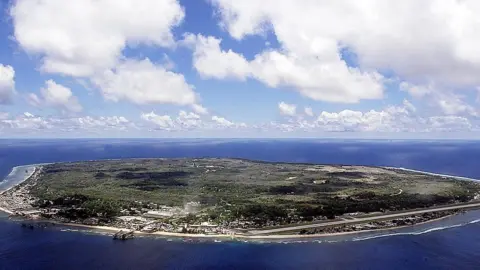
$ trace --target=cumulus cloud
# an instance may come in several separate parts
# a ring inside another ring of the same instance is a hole
[[[414,113],[416,108],[409,102],[405,100],[402,106],[390,106],[381,111],[371,110],[366,112],[346,110],[336,113],[331,113],[323,111],[318,117],[316,122],[318,126],[330,131],[355,131],[406,132],[414,131],[420,128],[417,117]]]
[[[382,78],[374,71],[387,71],[405,83],[400,88],[406,88],[413,97],[423,97],[438,104],[439,97],[430,93],[435,92],[450,92],[477,88],[480,84],[480,58],[478,51],[480,40],[476,34],[480,29],[480,21],[476,19],[480,8],[479,2],[474,0],[455,1],[427,0],[384,1],[380,0],[358,1],[341,0],[332,2],[324,1],[303,1],[302,5],[290,0],[243,1],[227,0],[211,0],[221,19],[219,23],[232,37],[239,40],[252,35],[265,35],[268,31],[274,34],[279,44],[279,49],[266,49],[255,57],[251,64],[257,67],[253,69],[257,74],[248,74],[273,87],[281,85],[293,86],[304,95],[314,99],[341,102],[353,102],[363,99],[382,97]],[[451,110],[444,104],[445,112],[466,111],[470,109]]]
[[[399,133],[424,132],[448,132],[471,131],[478,130],[478,125],[473,124],[468,118],[457,116],[421,116],[417,114],[417,110],[415,106],[407,100],[404,100],[402,104],[397,106],[388,106],[382,110],[371,110],[366,112],[350,110],[343,110],[339,112],[330,112],[324,111],[320,113],[316,119],[308,120],[301,118],[294,119],[290,118],[283,122],[274,122],[262,126],[267,130],[278,130],[284,132],[306,131],[311,132],[353,132],[360,133],[364,132]]]
[[[79,77],[97,88],[106,99],[116,102],[123,100],[139,104],[167,103],[179,105],[191,105],[196,112],[206,114],[207,110],[199,104],[192,85],[188,84],[182,74],[171,71],[175,66],[166,53],[160,63],[153,63],[147,58],[142,60],[130,59],[122,54],[125,49],[142,45],[162,47],[172,47],[177,46],[171,30],[182,22],[185,15],[183,9],[177,0],[151,0],[141,1],[125,0],[120,4],[114,0],[90,0],[75,2],[74,4],[59,0],[48,1],[26,0],[18,0],[13,3],[10,12],[14,26],[14,37],[19,46],[30,54],[39,56],[42,61],[41,71]],[[30,94],[29,98],[33,104],[39,102],[39,97]]]
[[[248,78],[254,78],[273,88],[282,87],[289,87],[295,89],[305,96],[315,100],[352,103],[365,99],[380,99],[383,95],[383,76],[376,72],[368,72],[348,66],[342,59],[338,50],[333,49],[324,57],[281,50],[268,50],[256,55],[252,61],[247,61],[244,56],[230,50],[226,51],[222,50],[220,46],[221,40],[211,36],[207,37],[200,35],[195,36],[191,34],[186,36],[183,42],[193,48],[193,67],[205,78],[225,79],[229,78],[241,80]]]
[[[147,113],[143,113],[141,116],[142,119],[154,125],[154,129],[170,131],[190,130],[204,127],[204,123],[201,118],[201,116],[197,114],[192,112],[188,112],[181,110],[177,117],[172,117],[168,115],[158,115],[154,112]]]
[[[312,117],[314,115],[313,111],[311,107],[305,107],[304,109],[304,113],[308,116]]]
[[[221,40],[211,36],[207,37],[200,35],[196,36],[192,34],[187,34],[182,42],[194,49],[193,60],[193,64],[196,70],[199,71],[201,76],[208,78],[224,79],[229,78],[244,80],[251,72],[249,64],[244,57],[230,50],[226,51],[221,51],[220,44]]]
[[[441,94],[437,95],[434,101],[437,106],[447,115],[463,115],[478,116],[478,111],[474,107],[466,103],[464,99],[460,96],[452,93],[445,94]]]
[[[196,113],[201,114],[203,115],[208,114],[208,109],[198,104],[194,104],[193,103],[192,108]]]
[[[119,131],[132,130],[136,129],[135,124],[131,122],[123,116],[105,116],[95,117],[91,116],[79,117],[55,117],[53,116],[43,117],[27,112],[11,118],[0,119],[0,133],[9,134],[26,134],[30,135],[35,134],[47,134],[57,136],[63,134],[71,134],[71,132],[95,133],[100,134],[105,131]]]
[[[216,116],[212,116],[212,121],[213,121],[219,125],[223,127],[229,127],[234,125],[234,123],[222,117]]]
[[[5,119],[0,121],[0,131],[7,130],[14,131],[19,131],[23,130],[30,131],[35,131],[48,129],[53,126],[46,120],[41,117],[32,114],[28,112],[23,113],[25,114],[19,115],[12,119]]]
[[[402,77],[422,81],[433,79],[438,82],[452,84],[477,84],[479,80],[475,75],[480,59],[476,53],[480,40],[474,34],[480,27],[475,15],[480,10],[480,6],[476,0],[452,1],[426,0],[420,3],[414,0],[398,1],[392,3],[379,0],[373,0],[360,3],[344,0],[329,3],[320,1],[308,1],[301,6],[289,0],[245,1],[223,0],[213,0],[222,18],[222,24],[234,38],[241,39],[248,35],[261,34],[272,30],[284,49],[299,53],[323,56],[343,48],[351,49],[358,57],[359,64],[366,67],[392,69]]]
[[[200,115],[190,112],[188,113],[184,111],[180,111],[178,116],[176,120],[177,120],[178,125],[183,129],[184,129],[188,130],[197,128],[201,126],[202,122]]]
[[[49,1],[27,0],[18,0],[13,3],[10,12],[14,26],[14,37],[17,43],[28,53],[41,56],[42,62],[41,69],[46,72],[63,74],[73,76],[90,76],[99,71],[114,67],[121,56],[123,50],[127,47],[134,47],[140,44],[168,47],[174,46],[172,28],[180,24],[184,17],[184,11],[176,0],[146,0],[142,1],[126,0],[120,3],[116,0],[97,0],[73,1],[53,0]]]
[[[165,130],[169,130],[173,129],[175,125],[173,121],[169,115],[158,115],[152,111],[153,112],[147,113],[143,113],[141,116],[142,119],[149,122],[153,123],[161,129]]]
[[[223,117],[217,116],[215,115],[209,118],[192,112],[188,112],[181,110],[177,116],[173,117],[169,115],[158,115],[154,112],[144,113],[140,116],[143,120],[153,125],[153,129],[169,131],[176,131],[199,130],[214,130],[226,128],[243,128],[248,127],[243,123],[237,123],[230,121]]]
[[[296,105],[292,104],[289,104],[282,101],[278,105],[279,110],[282,115],[291,116],[295,116],[296,114]]]
[[[432,107],[436,108],[444,114],[449,115],[464,115],[477,116],[479,111],[469,104],[462,95],[454,93],[455,92],[443,89],[436,89],[433,84],[423,85],[416,85],[405,82],[401,82],[399,86],[400,90],[408,92],[411,96],[415,98],[425,99],[429,102],[426,103]]]
[[[193,86],[188,84],[183,75],[172,72],[159,65],[156,65],[147,58],[143,60],[126,60],[119,64],[116,68],[109,70],[94,78],[94,83],[101,91],[105,99],[116,102],[124,100],[139,104],[168,103],[180,105],[196,105],[197,97],[193,90]],[[195,106],[198,110],[201,107]]]
[[[58,126],[61,126],[63,131],[73,131],[77,130],[94,131],[107,131],[111,130],[118,131],[126,131],[136,129],[135,124],[131,122],[123,116],[103,116],[97,117],[88,116],[84,117],[81,117],[65,119],[58,119],[51,121]]]
[[[455,116],[442,116],[444,117],[437,116],[429,117],[426,121],[426,127],[427,125],[426,131],[446,131],[448,132],[462,130],[472,130],[473,126],[471,122],[467,118],[463,117]]]
[[[27,97],[28,102],[35,106],[48,106],[53,107],[62,111],[74,112],[78,112],[82,111],[82,107],[78,101],[77,97],[74,96],[70,88],[64,86],[60,84],[58,84],[52,80],[47,80],[45,86],[40,90],[41,94],[41,97],[31,92]]]
[[[14,80],[15,72],[12,66],[0,64],[0,104],[5,104],[10,103],[14,94],[15,90],[15,84]]]
[[[16,116],[0,115],[0,134],[21,134],[31,136],[32,134],[61,136],[67,134],[77,133],[102,135],[122,132],[119,134],[132,134],[131,132],[143,132],[147,131],[172,132],[184,135],[191,131],[197,134],[213,134],[208,132],[228,131],[239,132],[247,132],[252,135],[273,134],[280,132],[300,134],[325,134],[329,132],[349,132],[358,134],[374,132],[387,133],[400,133],[405,134],[431,132],[463,132],[480,131],[479,122],[473,122],[465,117],[457,116],[419,116],[415,114],[415,109],[410,107],[411,103],[407,101],[397,106],[389,106],[381,110],[372,110],[365,112],[349,110],[345,110],[338,112],[331,112],[323,111],[315,118],[308,119],[287,117],[284,121],[252,124],[238,123],[216,115],[208,117],[191,112],[181,111],[175,116],[155,114],[155,112],[143,113],[140,117],[143,121],[131,121],[121,116],[94,116],[72,117],[41,116],[26,112]]]
[[[244,129],[248,127],[248,125],[242,122],[235,122],[225,119],[227,118],[216,116],[212,116],[211,120],[213,121],[214,125],[212,125],[208,123],[206,124],[206,128],[214,129],[219,127],[222,128],[229,128],[240,129]]]

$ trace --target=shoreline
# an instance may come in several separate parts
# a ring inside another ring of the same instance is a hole
[[[459,214],[459,213],[452,214],[429,220],[412,225],[374,229],[354,231],[330,233],[299,235],[301,234],[269,235],[251,235],[233,234],[229,235],[225,234],[193,234],[169,232],[151,232],[153,233],[138,231],[133,231],[134,235],[157,237],[193,238],[206,239],[217,239],[240,240],[246,239],[247,240],[293,240],[330,237],[337,236],[342,236],[373,232],[378,232],[408,228],[412,228],[418,225],[422,225],[442,220]],[[67,227],[74,227],[93,230],[97,232],[104,231],[114,233],[121,231],[129,231],[128,229],[109,226],[100,226],[71,223],[65,223],[46,220],[45,222]]]
[[[0,195],[4,194],[18,185],[22,184],[24,182],[30,178],[35,172],[38,169],[39,165],[37,164],[33,164],[31,165],[27,165],[17,166],[13,167],[11,171],[7,176],[8,177],[14,170],[25,167],[30,168],[34,167],[33,168],[33,170],[26,175],[23,180],[21,180],[17,183],[6,189],[0,191]],[[3,182],[6,178],[2,181]]]
[[[465,181],[469,181],[480,182],[480,179],[476,179],[467,177],[459,176],[444,174],[437,173],[412,169],[401,167],[396,167],[384,166],[381,168],[390,169],[395,169],[404,171],[409,172],[419,173],[428,175],[435,176],[444,177],[453,178],[457,180]]]
[[[379,232],[389,230],[395,230],[424,224],[437,221],[458,214],[454,213],[448,215],[418,223],[417,224],[391,227],[363,230],[330,233],[310,234],[301,235],[299,234],[282,234],[260,235],[230,234],[191,234],[172,232],[150,232],[134,231],[134,235],[141,235],[167,237],[190,238],[229,239],[233,240],[238,239],[249,239],[253,240],[270,239],[293,239],[318,238],[347,235],[371,232]],[[64,223],[47,219],[43,221],[68,227],[76,227],[95,230],[112,232],[115,233],[123,230],[124,231],[129,229],[107,226],[100,226],[71,223]],[[33,176],[43,165],[51,164],[53,163],[41,163],[37,164],[23,165],[13,167],[11,171],[3,181],[14,172],[20,168],[33,168],[33,170],[24,176],[24,179],[19,181],[12,186],[0,192],[1,195],[22,184]],[[419,173],[443,177],[449,177],[460,180],[476,181],[480,181],[480,180],[465,177],[432,173],[399,167],[388,167],[384,166],[385,169],[394,169]],[[9,209],[10,205],[0,207],[0,212],[4,212],[10,215],[15,215],[14,211]]]
[[[0,186],[12,173],[21,168],[32,168],[33,166],[33,169],[28,175],[24,176],[24,179],[17,182],[17,183],[10,187],[4,190],[0,190],[0,195],[1,195],[7,192],[13,188],[21,184],[27,180],[41,167],[45,165],[51,164],[53,163],[37,163],[33,164],[29,164],[16,166],[12,167],[9,174],[1,181],[0,182]],[[3,211],[1,209],[0,207],[0,211]]]

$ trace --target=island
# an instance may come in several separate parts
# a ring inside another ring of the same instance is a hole
[[[346,233],[413,225],[440,218],[474,208],[480,208],[480,182],[398,168],[348,165],[329,165],[267,162],[228,158],[156,158],[143,159],[106,160],[44,164],[37,167],[27,180],[0,194],[0,207],[12,215],[31,220],[107,229],[117,232],[116,236],[141,234],[258,238],[304,236],[316,236],[335,233]]]

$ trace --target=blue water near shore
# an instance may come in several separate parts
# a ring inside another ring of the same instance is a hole
[[[131,241],[117,242],[108,237],[96,233],[74,232],[66,228],[51,228],[40,230],[26,230],[0,214],[0,269],[275,269],[478,269],[480,264],[480,211],[470,211],[465,214],[411,228],[338,237],[322,238],[305,242],[217,242],[191,239],[187,240],[160,238],[138,238]],[[272,161],[393,166],[480,179],[480,142],[373,141],[279,140],[56,140],[0,140],[0,179],[6,177],[15,166],[50,162],[120,158],[163,157],[236,157]]]

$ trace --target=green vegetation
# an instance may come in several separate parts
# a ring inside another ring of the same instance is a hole
[[[319,218],[332,218],[346,213],[361,212],[365,213],[392,210],[404,210],[471,200],[480,189],[477,183],[397,170],[374,167],[275,163],[258,162],[236,159],[137,159],[133,160],[116,160],[53,164],[45,166],[37,184],[31,190],[31,194],[37,198],[37,205],[43,208],[60,208],[58,215],[72,220],[96,217],[108,220],[123,213],[136,214],[166,206],[182,208],[189,202],[198,202],[201,206],[183,219],[199,219],[217,222],[228,222],[238,220],[246,220],[259,225],[272,224],[283,224]]]

